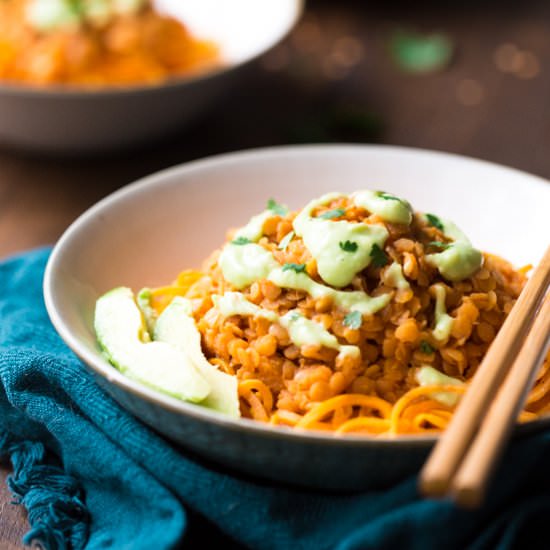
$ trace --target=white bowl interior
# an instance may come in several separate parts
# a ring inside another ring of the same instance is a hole
[[[156,0],[155,4],[158,9],[179,19],[188,27],[193,34],[199,37],[213,40],[219,45],[222,57],[226,62],[241,63],[259,54],[281,39],[293,25],[301,10],[302,0]]]
[[[306,146],[268,149],[221,156],[192,163],[151,176],[104,199],[75,222],[58,243],[48,266],[45,283],[46,304],[55,326],[73,350],[102,375],[151,399],[188,412],[194,409],[128,381],[100,356],[92,328],[93,308],[97,297],[110,288],[121,285],[134,287],[160,285],[172,280],[180,270],[199,266],[204,258],[222,244],[227,229],[246,223],[249,217],[263,209],[268,198],[273,197],[294,209],[302,206],[310,199],[329,191],[349,192],[361,188],[382,189],[407,198],[417,210],[434,213],[453,220],[467,233],[476,246],[505,257],[517,265],[538,262],[548,244],[550,233],[550,184],[539,178],[511,169],[480,161],[441,153],[390,147],[354,146]],[[211,414],[200,409],[201,416]]]

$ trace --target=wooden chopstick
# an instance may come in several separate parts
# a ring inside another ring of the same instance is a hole
[[[548,247],[542,259],[525,286],[518,299],[485,356],[470,384],[470,390],[475,387],[475,391],[466,391],[449,425],[438,441],[420,474],[419,483],[420,491],[426,496],[443,496],[449,492],[452,479],[477,429],[497,390],[518,353],[519,349],[540,302],[550,283],[550,247]]]
[[[479,431],[455,475],[451,488],[455,501],[459,504],[470,507],[479,505],[485,494],[486,487],[496,465],[497,460],[509,438],[513,427],[533,385],[537,372],[545,357],[550,343],[550,293],[548,293],[522,348],[480,427]]]

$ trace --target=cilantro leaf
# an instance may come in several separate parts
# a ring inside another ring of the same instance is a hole
[[[231,244],[238,245],[243,245],[247,244],[252,243],[252,241],[246,237],[242,236],[240,236],[235,239],[231,241]]]
[[[401,199],[385,192],[381,191],[377,191],[376,194],[379,197],[385,200],[394,200],[400,202],[401,202]]]
[[[341,208],[337,208],[335,209],[329,210],[325,212],[318,216],[319,218],[324,219],[328,219],[326,220],[337,218],[343,216],[345,213],[345,209]]]
[[[281,216],[285,216],[289,212],[288,208],[284,205],[277,203],[273,198],[269,198],[271,199],[268,199],[266,209],[272,212],[273,214]]]
[[[427,244],[430,246],[446,249],[450,247],[453,244],[451,243],[447,243],[439,241],[432,241]]]
[[[343,321],[344,325],[352,329],[358,329],[361,327],[363,319],[362,318],[362,314],[358,311],[352,311],[346,315]]]
[[[377,244],[373,244],[370,254],[369,254],[372,259],[372,262],[375,267],[382,267],[388,264],[389,260],[386,254],[383,249],[378,246]]]
[[[286,234],[280,242],[278,246],[278,248],[282,250],[286,250],[287,247],[293,238],[295,234],[294,231],[290,231],[290,232]]]
[[[441,220],[436,216],[432,214],[428,213],[425,216],[429,224],[430,225],[440,230],[440,231],[444,231],[444,226]]]
[[[292,322],[294,322],[300,319],[303,316],[297,311],[291,311],[289,315],[289,320]]]
[[[283,273],[285,271],[292,270],[296,272],[296,273],[300,273],[305,272],[306,266],[305,264],[287,263],[285,263],[282,268]]]
[[[339,242],[339,247],[344,251],[352,253],[357,251],[358,247],[358,243],[351,241],[347,240],[344,242]]]
[[[427,341],[423,340],[420,343],[420,349],[422,353],[430,355],[434,353],[435,350]]]

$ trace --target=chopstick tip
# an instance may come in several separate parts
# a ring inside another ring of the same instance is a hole
[[[478,487],[452,487],[452,498],[456,505],[462,508],[474,509],[479,507],[483,503],[485,492]]]
[[[419,478],[418,485],[419,491],[423,497],[428,498],[440,498],[446,496],[448,492],[449,487],[447,482],[443,479],[434,478],[433,476],[427,477],[421,474]]]

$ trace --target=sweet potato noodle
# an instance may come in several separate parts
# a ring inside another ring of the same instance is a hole
[[[138,7],[123,13],[113,11],[111,15],[95,12],[89,17],[82,16],[81,4],[86,5],[83,0],[54,0],[59,13],[52,12],[51,7],[38,5],[44,0],[2,0],[0,4],[0,81],[35,85],[66,84],[90,87],[113,85],[154,84],[173,76],[181,76],[199,72],[219,64],[218,48],[212,43],[195,39],[181,22],[156,12],[148,1],[133,2]],[[115,0],[98,2],[102,5],[116,4]]]
[[[432,214],[410,213],[410,220],[386,213],[384,201],[409,208],[408,202],[383,192],[370,192],[370,201],[358,200],[359,193],[351,196],[332,194],[308,205],[299,216],[271,200],[265,212],[252,219],[247,226],[231,233],[225,247],[208,258],[202,271],[183,271],[172,285],[152,290],[151,305],[159,314],[177,294],[192,300],[194,318],[201,334],[204,353],[212,364],[238,378],[242,415],[262,422],[299,429],[313,429],[345,434],[416,434],[444,430],[456,405],[524,285],[529,266],[516,271],[508,262],[490,253],[478,253],[455,225]],[[550,361],[547,357],[519,421],[531,420],[550,408]],[[338,263],[366,250],[359,234],[354,230],[382,232],[378,244],[372,244],[355,266],[361,268],[336,287],[325,280],[338,278]],[[349,240],[323,241],[323,231],[351,231]],[[336,242],[342,253],[331,252],[328,259],[321,254]],[[235,263],[240,257],[247,269],[235,272]],[[269,267],[254,273],[260,263]]]

